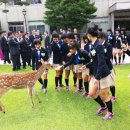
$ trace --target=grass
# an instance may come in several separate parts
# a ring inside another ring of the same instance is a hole
[[[0,130],[130,130],[130,109],[127,104],[130,104],[130,80],[127,78],[130,71],[130,65],[122,65],[115,68],[117,73],[116,82],[116,92],[117,100],[113,106],[113,110],[115,114],[114,118],[109,121],[104,121],[101,116],[97,116],[95,113],[98,107],[98,105],[91,99],[88,100],[84,98],[79,94],[73,94],[74,89],[72,79],[71,81],[72,91],[68,92],[63,88],[60,92],[56,92],[54,88],[54,71],[52,70],[49,71],[49,76],[48,93],[45,95],[40,89],[40,85],[37,81],[36,88],[38,92],[40,98],[42,102],[40,105],[34,96],[35,106],[34,110],[31,108],[31,104],[28,95],[27,89],[15,90],[11,90],[7,93],[1,98],[2,103],[6,106],[6,114],[0,113]],[[12,73],[11,66],[6,66],[0,65],[0,73],[9,72],[7,73]],[[27,68],[26,70],[22,70],[19,72],[26,72],[31,71],[31,68]]]

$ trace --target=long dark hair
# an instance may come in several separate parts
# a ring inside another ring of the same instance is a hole
[[[83,42],[86,43],[85,39],[86,40],[87,39],[89,44],[90,41],[87,36],[87,35],[86,33],[83,37]]]

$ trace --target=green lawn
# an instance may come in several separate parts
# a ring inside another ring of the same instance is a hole
[[[42,102],[40,105],[34,96],[35,106],[34,110],[31,108],[31,104],[28,95],[27,89],[16,90],[12,90],[5,94],[1,99],[2,103],[6,106],[6,114],[0,113],[0,130],[130,130],[130,109],[127,104],[130,104],[130,81],[127,77],[130,72],[130,65],[122,65],[115,68],[117,73],[116,82],[116,91],[117,101],[114,103],[113,108],[115,114],[114,118],[109,121],[104,121],[100,115],[100,117],[95,114],[98,106],[92,99],[87,99],[83,98],[80,94],[73,94],[74,88],[72,85],[72,90],[69,92],[67,92],[64,87],[60,92],[56,92],[54,88],[54,71],[50,70],[49,73],[49,78],[48,93],[45,95],[40,89],[40,85],[37,81],[36,88],[40,98]],[[12,72],[11,70],[11,66],[4,66],[0,65],[0,73]],[[29,69],[19,71],[24,72],[31,71],[31,68],[27,68]],[[70,84],[73,85],[72,79]]]

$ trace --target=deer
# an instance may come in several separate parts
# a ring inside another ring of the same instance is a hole
[[[16,73],[14,74],[10,73],[0,74],[0,98],[7,92],[11,89],[17,89],[28,88],[29,97],[31,101],[32,107],[33,109],[34,107],[34,102],[32,97],[32,93],[33,91],[35,95],[38,100],[39,103],[41,103],[40,99],[39,98],[36,90],[34,86],[35,86],[36,82],[41,76],[46,68],[47,63],[46,65],[46,63],[42,63],[42,64],[39,69],[32,72],[24,73]],[[1,110],[4,114],[5,113],[5,109],[3,104],[0,101],[0,112]]]

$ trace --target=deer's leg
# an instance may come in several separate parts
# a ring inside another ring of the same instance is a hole
[[[34,94],[38,100],[39,103],[41,103],[41,102],[38,95],[36,90],[34,86],[33,89]]]
[[[4,105],[0,102],[0,112],[1,110],[4,114],[5,112]]]
[[[33,88],[29,86],[28,88],[29,92],[29,96],[32,104],[32,108],[34,108],[34,103],[32,97],[32,90]]]

